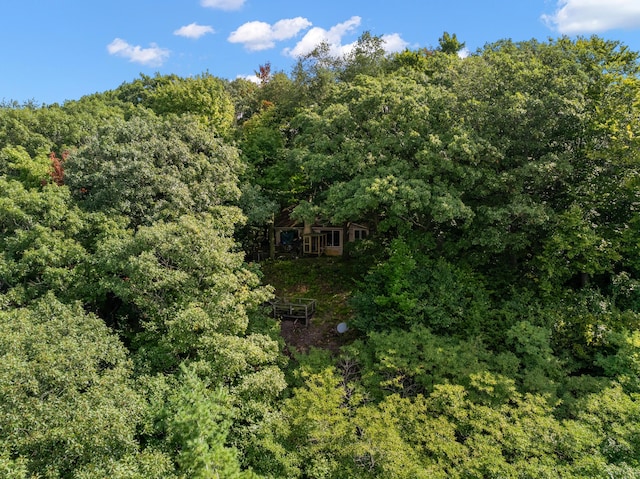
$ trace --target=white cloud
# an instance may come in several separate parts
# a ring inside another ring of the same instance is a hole
[[[274,47],[276,41],[280,41],[292,38],[301,31],[312,25],[306,18],[297,17],[292,19],[284,19],[279,21],[272,25],[264,22],[256,21],[249,22],[242,25],[228,36],[228,41],[232,43],[239,43],[243,44],[245,48],[251,51],[257,51],[269,49]]]
[[[303,56],[311,52],[320,44],[324,42],[328,44],[332,55],[342,55],[350,50],[354,44],[342,45],[342,40],[343,36],[355,30],[361,23],[361,18],[358,16],[353,16],[348,20],[331,27],[328,31],[319,27],[315,27],[309,30],[301,40],[291,49],[285,49],[284,53],[290,56],[295,57]]]
[[[178,29],[173,32],[176,35],[194,39],[200,38],[202,36],[208,33],[214,33],[214,29],[210,26],[199,25],[196,23],[192,23]]]
[[[382,36],[383,43],[383,47],[387,53],[391,53],[400,52],[404,50],[408,47],[409,43],[402,39],[400,35],[396,33],[392,34],[387,34]]]
[[[237,10],[241,8],[244,4],[246,0],[201,0],[201,6],[211,8],[229,11],[233,10]]]
[[[313,24],[305,18],[301,17],[297,17],[292,19],[284,19],[275,23],[272,28],[275,40],[283,40],[291,38],[297,35],[300,31],[309,27]]]
[[[240,78],[251,82],[254,83],[259,84],[261,83],[261,79],[255,74],[251,75],[237,75],[236,78],[240,79]]]
[[[558,0],[558,7],[555,13],[551,15],[543,15],[542,18],[549,27],[563,34],[582,34],[602,32],[613,29],[619,29],[640,28],[640,2],[636,0]]]
[[[139,46],[134,46],[119,38],[115,38],[107,47],[109,54],[126,58],[131,62],[138,63],[149,66],[161,66],[170,54],[169,50],[158,47],[157,45],[152,43],[149,48],[143,48]]]
[[[316,47],[324,41],[326,41],[326,30],[319,27],[314,27],[307,32],[302,39],[298,42],[294,48],[290,49],[288,48],[284,50],[284,53],[292,57],[301,57],[311,52]]]

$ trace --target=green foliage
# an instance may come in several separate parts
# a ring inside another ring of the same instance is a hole
[[[332,367],[327,358],[314,355],[302,359],[293,396],[285,401],[281,414],[265,424],[259,448],[266,459],[265,470],[277,477],[341,477],[339,471],[348,471],[348,477],[478,477],[496,476],[517,477],[599,477],[609,472],[635,471],[637,467],[637,398],[620,387],[596,378],[585,379],[578,399],[570,399],[568,409],[557,400],[556,389],[564,383],[577,392],[575,381],[562,375],[550,345],[550,331],[523,321],[515,325],[506,335],[509,349],[497,356],[477,341],[461,341],[435,335],[421,327],[384,333],[371,333],[366,340],[354,343]],[[627,342],[628,347],[603,366],[620,371],[620,378],[628,378],[632,359],[637,352],[632,342]],[[340,436],[322,434],[327,430],[340,431]]]
[[[344,390],[340,386],[340,380],[332,369],[328,368],[321,372],[311,375],[306,382],[306,386],[297,390],[294,398],[286,400],[281,408],[281,414],[275,417],[267,424],[261,452],[264,462],[264,472],[270,472],[273,477],[301,477],[308,476],[320,478],[334,477],[343,473],[352,477],[353,466],[345,453],[355,438],[355,429],[351,427],[348,419],[351,413],[349,398],[345,398]],[[305,444],[309,447],[298,448],[298,444]]]
[[[408,230],[437,238],[441,253],[450,259],[464,257],[474,267],[495,277],[497,287],[536,280],[543,289],[551,290],[580,272],[592,276],[611,272],[622,262],[621,247],[636,250],[628,227],[633,221],[636,197],[629,188],[635,176],[634,146],[637,126],[631,113],[638,90],[636,56],[618,44],[593,38],[572,42],[567,39],[542,44],[534,41],[516,44],[506,41],[496,43],[465,59],[439,52],[404,52],[393,59],[394,70],[374,76],[358,76],[334,88],[330,97],[296,117],[295,152],[312,188],[306,194],[325,216],[334,221],[367,221],[394,235],[406,236]]]
[[[152,478],[255,476],[304,478],[637,477],[640,464],[638,392],[640,309],[638,158],[640,90],[638,55],[619,43],[596,38],[491,43],[464,59],[457,55],[464,44],[445,31],[436,48],[385,55],[380,37],[364,33],[347,56],[335,58],[325,43],[299,62],[291,76],[260,66],[260,85],[241,80],[225,82],[207,74],[184,79],[174,75],[143,76],[116,89],[50,107],[0,107],[0,473],[3,477]],[[293,355],[286,383],[277,325],[261,307],[273,294],[254,265],[247,265],[236,241],[241,237],[247,250],[280,206],[295,206],[294,217],[337,224],[366,223],[372,233],[348,261],[307,259],[264,266],[282,292],[305,292],[319,299],[318,313],[346,320],[363,334],[339,356],[316,350],[308,356]]]
[[[481,278],[466,267],[452,264],[442,259],[432,260],[427,256],[413,251],[408,244],[400,240],[394,240],[390,246],[389,257],[370,271],[353,297],[353,305],[357,313],[353,325],[364,331],[381,330],[397,327],[404,327],[418,324],[426,326],[437,332],[457,335],[465,337],[477,334],[484,328],[490,328],[490,300]]]
[[[160,116],[165,117],[186,115],[195,117],[203,127],[219,136],[227,136],[234,121],[234,109],[232,100],[228,92],[228,85],[222,80],[208,73],[182,78],[174,74],[149,76],[142,73],[139,78],[129,82],[125,82],[116,89],[102,95],[107,103],[120,106],[128,116],[140,111],[140,107],[150,109]]]
[[[238,208],[227,206],[239,200],[238,177],[243,171],[236,149],[213,134],[229,128],[229,119],[214,118],[216,112],[229,117],[229,111],[204,111],[186,102],[186,90],[221,87],[217,81],[186,85],[182,98],[169,98],[180,82],[154,84],[153,95],[144,97],[166,117],[160,118],[131,97],[129,106],[110,92],[70,103],[57,113],[70,124],[86,115],[96,117],[87,123],[87,137],[75,136],[71,130],[54,135],[55,145],[84,143],[64,163],[66,185],[51,183],[48,151],[3,145],[0,160],[1,256],[0,260],[2,317],[25,334],[24,347],[7,331],[1,354],[14,343],[22,356],[45,356],[29,341],[51,349],[46,364],[33,366],[33,374],[16,367],[16,374],[34,375],[27,386],[33,389],[38,374],[75,378],[83,384],[74,385],[70,380],[42,393],[2,394],[17,410],[8,412],[0,428],[11,436],[0,440],[1,467],[17,477],[29,474],[51,477],[211,477],[213,465],[225,477],[254,477],[240,471],[239,458],[227,443],[246,448],[255,427],[285,387],[279,345],[268,326],[248,324],[266,322],[257,309],[272,293],[261,285],[255,270],[246,266],[232,236],[244,219]],[[68,322],[67,315],[88,329],[76,334],[69,325],[61,332],[28,328],[14,318],[33,310],[34,319],[46,321],[53,315],[41,305],[51,303]],[[178,392],[166,395],[160,411],[141,394],[153,394],[130,377],[144,372],[163,373]],[[38,138],[30,129],[45,131],[46,114],[34,110],[32,123],[13,121],[11,128],[24,127],[24,138]],[[106,335],[120,347],[118,360],[98,355],[112,353],[100,336],[85,338],[89,331]],[[133,354],[131,363],[115,337],[107,332],[106,323],[118,331]],[[102,318],[86,314],[79,305],[69,306],[57,302],[51,292],[68,302],[77,299]],[[6,375],[1,384],[21,383]],[[210,108],[226,108],[223,100]],[[211,412],[210,421],[203,422],[205,412]],[[213,407],[224,402],[224,412]],[[160,430],[152,424],[164,420]]]
[[[259,108],[259,102],[256,98],[260,86],[255,82],[239,77],[229,82],[225,83],[225,88],[234,104],[234,109],[237,123],[241,124],[245,120],[251,117]]]
[[[243,264],[242,254],[234,251],[233,226],[241,217],[236,209],[222,208],[214,215],[186,215],[173,222],[158,222],[152,226],[140,227],[136,233],[127,232],[123,235],[107,238],[99,245],[96,255],[95,284],[102,295],[113,294],[124,303],[134,307],[138,317],[122,320],[138,321],[146,332],[139,338],[145,346],[142,350],[156,351],[148,367],[156,368],[167,361],[174,362],[183,357],[215,356],[217,340],[231,341],[227,336],[242,335],[247,328],[250,311],[270,297],[270,290],[259,286],[259,278]],[[229,362],[226,366],[229,376],[236,376],[235,368]],[[224,367],[220,363],[220,374]]]
[[[131,366],[124,347],[98,317],[85,314],[79,304],[67,306],[59,302],[51,293],[26,308],[3,309],[0,314],[0,401],[4,405],[0,420],[3,449],[12,451],[8,465],[20,466],[34,475],[42,474],[52,477],[71,477],[73,471],[87,467],[103,467],[137,455],[136,427],[143,412],[143,403],[131,379]]]
[[[124,114],[124,104],[110,104],[103,98],[97,95],[74,101],[70,101],[62,106],[56,104],[37,108],[28,105],[23,107],[0,107],[0,149],[9,146],[25,148],[29,155],[47,154],[52,151],[62,154],[63,152],[79,146],[96,131],[98,125],[109,122],[116,118],[122,118]]]
[[[578,206],[574,204],[558,217],[553,232],[544,245],[538,260],[539,262],[538,268],[541,274],[540,282],[543,289],[550,291],[554,288],[564,284],[573,277],[581,274],[590,277],[608,271],[612,271],[614,266],[621,258],[617,248],[611,241],[604,238],[595,231],[594,222],[584,218],[583,212]]]
[[[28,154],[34,156],[38,153],[51,151],[52,141],[46,138],[42,133],[35,131],[35,125],[37,122],[37,110],[29,107],[21,108],[8,108],[4,107],[0,109],[0,149],[11,146],[24,148]]]
[[[10,154],[14,161],[5,167],[6,174],[0,176],[0,245],[2,252],[0,259],[0,293],[6,294],[10,301],[22,304],[49,291],[68,297],[78,280],[75,267],[86,259],[86,250],[77,238],[83,228],[84,220],[82,213],[73,203],[68,188],[46,181],[42,182],[42,175],[49,174],[41,158],[32,159],[23,150],[6,148],[2,151]]]
[[[261,172],[269,167],[275,164],[284,146],[284,139],[278,128],[276,114],[278,109],[274,106],[270,106],[257,113],[243,123],[242,128],[243,137],[241,147],[243,157],[257,172]]]
[[[425,72],[433,70],[433,65],[429,57],[430,57],[437,53],[431,50],[424,48],[417,50],[411,50],[407,49],[392,56],[390,68],[391,70],[398,69],[396,70],[402,69],[413,70]]]
[[[164,82],[159,83],[153,90],[148,92],[143,104],[162,116],[173,114],[181,115],[185,114],[194,115],[208,128],[214,131],[221,136],[229,134],[234,121],[234,111],[232,102],[226,91],[223,81],[209,74],[205,74],[187,78],[171,78]]]
[[[10,479],[27,479],[27,471],[26,460],[22,458],[15,459],[11,458],[7,448],[6,444],[2,444],[3,449],[0,452],[0,475],[5,478]]]
[[[151,226],[141,226],[135,233],[122,229],[119,234],[106,237],[98,244],[90,277],[94,305],[123,331],[129,342],[138,373],[154,374],[158,373],[173,374],[181,364],[188,365],[208,384],[225,386],[234,407],[232,431],[229,442],[244,450],[252,439],[256,425],[269,413],[274,403],[286,386],[281,368],[285,361],[280,354],[280,344],[266,326],[250,326],[250,322],[267,323],[258,306],[271,297],[270,289],[261,285],[258,275],[243,262],[243,254],[236,251],[233,237],[234,223],[242,217],[236,208],[220,207],[216,214],[186,215],[173,222],[157,222]]]
[[[24,186],[28,188],[33,188],[49,182],[51,169],[51,162],[46,153],[42,151],[33,158],[29,154],[23,147],[6,146],[0,150],[0,170],[9,178],[17,180]]]
[[[161,429],[166,436],[165,448],[169,451],[177,451],[176,458],[179,477],[200,478],[222,477],[229,478],[254,477],[241,473],[236,452],[225,445],[231,421],[230,417],[231,413],[229,397],[223,389],[211,390],[197,376],[192,369],[182,366],[176,389],[169,393],[160,415]]]
[[[265,82],[262,82],[256,91],[254,99],[256,105],[254,113],[259,113],[274,106],[275,110],[275,123],[287,139],[292,133],[290,127],[289,122],[299,108],[306,103],[305,93],[301,86],[288,76],[281,72],[270,73]],[[245,120],[250,118],[247,116],[243,116]]]
[[[113,460],[101,465],[92,464],[88,466],[80,468],[74,473],[74,478],[85,479],[90,479],[106,477],[117,479],[176,479],[181,477],[175,474],[175,466],[168,455],[157,451],[147,449],[136,455],[131,456],[127,456],[117,461]]]
[[[445,31],[438,41],[439,45],[439,50],[446,54],[458,54],[465,46],[465,42],[460,42],[457,38],[456,34],[451,35]]]
[[[592,370],[594,362],[599,355],[615,354],[617,347],[610,348],[609,339],[611,334],[622,333],[629,330],[633,331],[638,330],[640,323],[640,317],[633,311],[621,311],[614,307],[609,300],[600,293],[589,289],[586,289],[572,295],[568,294],[559,297],[551,303],[545,313],[548,323],[553,330],[553,347],[557,355],[565,361],[565,369],[571,371],[583,369]]]
[[[449,181],[451,169],[460,170],[449,161],[433,162],[435,153],[444,147],[440,133],[454,138],[459,128],[445,115],[452,97],[441,89],[418,83],[414,79],[397,75],[374,77],[359,76],[349,83],[340,86],[330,104],[320,111],[305,111],[296,118],[295,125],[300,131],[295,144],[300,147],[296,152],[308,177],[308,182],[315,187],[312,193],[325,216],[336,222],[353,220],[377,223],[380,229],[412,227],[429,228],[432,222],[447,223],[468,218],[471,212],[460,202],[460,193]]]
[[[387,54],[384,48],[384,39],[380,36],[375,36],[368,32],[364,32],[357,40],[351,50],[342,58],[343,66],[342,71],[340,71],[339,78],[342,81],[349,82],[359,75],[377,76],[385,69]]]
[[[344,358],[335,368],[319,364],[315,372],[307,372],[304,385],[295,389],[291,398],[284,401],[281,413],[265,423],[260,444],[263,472],[271,477],[398,477],[575,477],[601,477],[612,471],[634,473],[637,469],[636,449],[637,445],[637,401],[614,386],[603,396],[596,394],[586,400],[580,420],[557,420],[552,407],[544,396],[517,392],[511,379],[488,371],[480,364],[456,376],[440,377],[429,390],[412,394],[392,392],[380,397],[368,396],[369,367],[378,367],[376,362],[360,363]],[[438,362],[442,349],[433,351],[432,361]],[[433,338],[440,347],[444,338]],[[425,351],[436,348],[427,342]],[[447,359],[441,365],[444,372],[447,368]],[[456,384],[462,379],[467,385]],[[469,359],[457,357],[463,362]],[[407,333],[405,339],[413,337]]]
[[[67,184],[82,206],[92,211],[100,211],[128,216],[133,226],[148,225],[160,219],[173,219],[189,212],[207,212],[213,207],[238,199],[239,193],[237,178],[241,170],[236,150],[215,137],[190,117],[173,117],[165,120],[150,114],[104,126],[86,146],[69,157],[65,166]]]
[[[637,396],[630,396],[624,393],[620,386],[615,385],[597,394],[588,395],[584,400],[584,408],[577,417],[581,422],[594,430],[598,438],[597,445],[599,451],[606,459],[609,465],[622,467],[629,467],[632,471],[640,466],[640,444],[637,427],[640,420],[640,403]]]
[[[246,181],[254,187],[259,187],[266,198],[277,206],[278,204],[289,205],[304,187],[301,181],[303,177],[296,163],[289,158],[285,149],[286,138],[283,129],[281,114],[279,106],[271,105],[264,108],[243,123],[241,130],[242,135],[239,142],[239,147],[242,153],[242,158],[248,166],[245,175]],[[251,216],[257,205],[249,204],[245,211]]]
[[[486,369],[490,354],[481,343],[476,340],[459,341],[435,335],[423,326],[415,326],[408,331],[397,329],[382,333],[370,333],[365,342],[358,341],[346,350],[356,359],[366,373],[362,372],[362,381],[368,392],[374,397],[381,397],[390,394],[396,394],[406,397],[414,397],[418,394],[428,394],[432,392],[435,385],[450,382],[457,384],[468,384],[468,378],[471,374],[480,372]]]
[[[519,361],[518,371],[508,371],[512,376],[518,380],[524,390],[539,394],[547,394],[551,397],[555,397],[557,384],[563,379],[562,364],[554,354],[552,347],[552,331],[546,327],[536,326],[525,320],[517,323],[506,332],[505,339],[509,349]]]
[[[625,331],[619,332],[612,332],[607,339],[610,348],[615,348],[615,354],[606,355],[601,353],[598,356],[596,364],[604,369],[605,374],[610,377],[614,378],[623,386],[625,391],[629,393],[640,393],[640,331],[636,330],[632,332]]]

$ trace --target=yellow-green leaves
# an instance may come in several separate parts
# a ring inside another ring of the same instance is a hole
[[[24,461],[28,470],[35,475],[48,471],[55,477],[69,475],[75,470],[91,465],[100,466],[137,453],[138,445],[135,436],[135,429],[143,410],[141,398],[135,391],[130,377],[131,369],[124,347],[98,317],[86,314],[78,304],[67,306],[61,303],[50,293],[28,307],[0,310],[0,401],[3,410],[0,416],[1,446],[9,448],[16,457]]]

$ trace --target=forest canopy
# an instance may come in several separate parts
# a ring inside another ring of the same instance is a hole
[[[385,54],[378,37],[364,33],[351,53],[336,59],[321,44],[288,74],[260,65],[256,81],[222,80],[207,73],[186,79],[173,75],[141,76],[114,89],[55,105],[2,105],[0,118],[0,476],[15,478],[331,478],[640,477],[640,56],[619,42],[593,37],[492,43],[464,58],[456,54],[465,44],[445,31],[438,47]],[[340,350],[298,351],[286,344],[267,306],[275,291],[264,276],[265,261],[252,255],[273,236],[274,217],[286,210],[294,220],[333,225],[366,224],[370,234],[346,246],[338,266],[351,273],[346,320],[353,333]]]

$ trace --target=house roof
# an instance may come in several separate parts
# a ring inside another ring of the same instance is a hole
[[[289,228],[304,227],[303,222],[292,219],[290,215],[293,210],[295,206],[291,205],[281,210],[279,214],[275,218],[274,222],[274,226],[280,228]]]

